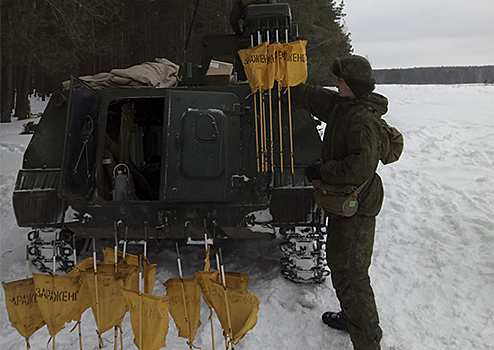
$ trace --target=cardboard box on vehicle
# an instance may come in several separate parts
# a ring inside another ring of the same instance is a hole
[[[210,61],[210,64],[206,73],[205,80],[205,84],[210,86],[219,85],[231,85],[232,81],[233,64],[231,63],[215,60],[214,59]]]

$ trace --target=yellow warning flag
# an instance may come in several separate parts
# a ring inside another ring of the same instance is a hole
[[[139,258],[137,255],[129,254],[125,253],[125,259],[123,256],[123,252],[117,250],[117,272],[121,265],[127,265],[139,267]],[[115,270],[114,266],[115,262],[115,253],[114,249],[110,248],[104,248],[103,250],[104,260],[104,264],[108,266],[111,265],[113,270]],[[124,286],[125,289],[129,289],[137,292],[139,289],[139,274],[137,273],[131,281],[131,285]]]
[[[192,278],[172,278],[167,280],[164,284],[167,290],[167,294],[170,298],[170,313],[174,320],[179,332],[178,336],[184,338],[188,339],[191,345],[196,335],[197,330],[201,324],[199,319],[201,304],[201,292],[200,288]],[[182,287],[182,280],[183,282],[183,290]],[[186,301],[184,307],[184,300]]]
[[[267,45],[267,58],[266,67],[263,80],[262,87],[265,91],[273,88],[278,72],[278,56],[280,52],[282,45],[279,43],[275,43]]]
[[[243,291],[247,290],[249,282],[249,274],[230,272],[226,272],[225,275],[226,283],[227,287],[230,287],[239,290]],[[195,273],[194,277],[202,290],[204,286],[202,279],[207,278],[211,279],[217,282],[221,283],[221,275],[219,270],[213,272],[205,271],[200,271]]]
[[[213,302],[210,296],[209,286],[208,281],[205,281],[205,279],[210,279],[219,283],[221,283],[221,275],[219,270],[214,271],[200,271],[196,272],[193,276],[197,283],[200,287],[202,292],[203,298],[207,305],[211,308],[213,307]],[[238,289],[236,290],[246,291],[248,286],[249,280],[249,275],[240,273],[225,273],[225,276],[227,287]]]
[[[83,261],[74,267],[66,276],[79,278],[80,272],[81,271],[82,271],[93,268],[94,264],[94,262],[93,257],[88,257],[90,258],[87,258]]]
[[[208,245],[207,244],[206,255],[204,262],[205,262],[204,271],[210,271],[210,246]]]
[[[137,292],[139,291],[139,266],[120,264],[118,268],[117,272],[122,272],[122,274],[118,275],[123,281],[124,285],[123,288]],[[97,264],[97,272],[114,273],[115,271],[114,264]],[[90,272],[95,272],[91,267]]]
[[[294,86],[305,82],[308,76],[307,65],[306,47],[307,41],[305,40],[300,40],[291,43],[285,44],[284,49],[287,54],[286,55],[284,74],[280,81],[283,87]]]
[[[274,62],[275,66],[275,81],[281,82],[285,79],[286,73],[287,62],[291,52],[292,46],[287,44],[277,43],[272,43],[273,48],[275,60]]]
[[[123,252],[119,251],[117,251],[117,264],[120,264],[125,263],[129,265],[135,266],[139,266],[139,257],[136,255],[126,253],[124,259],[123,254]],[[114,264],[115,262],[115,254],[114,249],[108,247],[103,249],[104,261],[105,264]]]
[[[248,287],[249,281],[249,274],[230,272],[226,272],[225,275],[226,283],[227,287],[229,287],[242,291],[246,291]],[[221,277],[219,272],[218,270],[217,276],[215,280],[218,282],[221,282]]]
[[[157,265],[156,264],[152,264],[146,259],[148,258],[144,258],[143,261],[143,269],[144,289],[144,293],[151,294],[153,293],[153,291],[156,279],[156,269]]]
[[[33,276],[38,304],[39,308],[48,328],[50,335],[54,336],[64,327],[65,323],[70,323],[72,320],[79,321],[83,312],[90,306],[89,302],[85,296],[81,297],[80,293],[81,285],[78,277],[68,276],[60,276],[39,274],[33,273]]]
[[[124,286],[131,286],[135,274],[138,274],[138,267],[132,266],[121,265],[115,273],[113,265],[97,264],[97,282],[98,290],[95,289],[95,283],[94,270],[90,269],[80,272],[81,279],[83,287],[88,293],[92,311],[96,321],[100,335],[112,328],[116,325],[120,325],[126,313],[126,303],[122,293]],[[96,298],[96,292],[98,292],[98,298]],[[98,304],[95,303],[98,299]]]
[[[72,278],[76,279],[81,287],[79,290],[78,296],[81,313],[81,315],[86,309],[90,307],[89,297],[86,290],[82,287],[82,283],[80,279],[80,272],[88,269],[92,270],[94,266],[94,262],[93,257],[89,257],[84,260],[80,263],[74,267],[74,269],[69,272],[66,276]],[[79,321],[81,317],[73,320]]]
[[[202,295],[204,300],[208,306],[208,307],[212,308],[213,306],[213,302],[209,295],[211,294],[206,291],[205,293],[205,290],[207,290],[208,286],[206,281],[203,280],[208,279],[215,279],[215,277],[218,273],[220,271],[199,271],[193,274],[193,276],[196,282],[199,286],[202,292]]]
[[[2,282],[5,293],[6,306],[11,324],[25,339],[29,338],[32,334],[45,325],[45,322],[39,308],[33,278],[29,278],[8,283]]]
[[[273,43],[268,45],[267,50],[267,67],[265,77],[265,82],[262,86],[266,89],[271,89],[274,85],[274,80],[279,81],[283,80],[285,73],[286,62],[291,51],[291,47],[285,44],[277,43]]]
[[[150,264],[146,257],[143,261],[143,263],[144,293],[152,294],[155,282],[156,264]],[[123,256],[123,252],[117,251],[118,266],[125,264],[133,266],[139,266],[139,257],[136,255],[126,253],[125,258]],[[114,249],[110,248],[104,248],[103,251],[105,264],[114,264],[115,256]],[[125,288],[133,290],[137,292],[139,287],[138,275],[136,275],[136,279],[132,282],[133,284],[131,288]]]
[[[132,291],[124,290],[123,293],[127,303],[127,307],[130,312],[131,322],[134,335],[134,344],[141,350],[157,350],[166,346],[165,342],[169,327],[169,296],[154,296],[144,293],[140,294]],[[143,347],[138,347],[140,343]]]
[[[265,42],[257,46],[237,51],[242,62],[250,87],[252,92],[257,92],[262,88],[265,81],[265,74],[267,67],[267,63],[268,59],[267,50],[268,44],[269,43]]]
[[[227,287],[226,291],[232,327],[233,341],[236,342],[242,339],[248,331],[255,327],[257,320],[257,314],[259,310],[259,299],[247,290],[248,280],[248,275],[237,273],[227,273],[225,276],[227,282]],[[225,333],[229,333],[228,319],[224,288],[221,282],[216,280],[219,276],[219,272],[209,273],[210,279],[206,272],[200,272],[193,274],[201,288],[205,302],[214,308]],[[229,286],[228,283],[238,286],[239,289]]]

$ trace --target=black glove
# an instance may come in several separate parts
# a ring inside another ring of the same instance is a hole
[[[315,179],[320,179],[321,177],[320,171],[321,165],[320,163],[313,163],[305,168],[305,175],[309,182],[311,182]]]

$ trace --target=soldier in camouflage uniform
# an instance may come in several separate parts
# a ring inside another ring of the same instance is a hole
[[[351,217],[344,217],[328,213],[329,219],[327,242],[327,259],[331,272],[333,285],[342,308],[342,312],[327,312],[323,314],[323,321],[331,327],[348,331],[355,350],[379,350],[382,336],[377,310],[368,272],[370,266],[373,249],[375,229],[375,219],[380,211],[383,200],[383,187],[381,179],[376,172],[379,161],[384,151],[383,141],[385,137],[380,119],[387,111],[388,102],[386,97],[372,92],[375,87],[375,82],[369,62],[363,57],[352,55],[334,61],[332,70],[336,77],[333,84],[338,88],[338,92],[306,84],[293,88],[294,99],[315,116],[327,124],[322,147],[322,161],[306,167],[306,176],[308,180],[319,179],[332,184],[350,184],[358,186],[369,180],[358,197],[359,205],[357,213]]]
[[[276,3],[276,0],[235,0],[235,2],[230,15],[230,22],[233,29],[236,34],[242,34],[243,30],[244,14],[245,7],[252,4],[269,4]]]

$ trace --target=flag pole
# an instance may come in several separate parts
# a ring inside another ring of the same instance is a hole
[[[220,278],[221,276],[221,270],[220,261],[218,253],[216,253],[216,260],[217,270],[220,271]],[[224,331],[225,345],[227,350],[229,345],[227,337],[225,332]]]
[[[26,245],[26,279],[29,279],[29,245]]]
[[[118,271],[118,263],[117,265],[118,255],[117,253],[118,249],[118,237],[117,226],[117,222],[114,222],[115,233],[114,237],[115,241],[114,250],[114,272],[117,273]],[[118,350],[118,327],[116,324],[114,327],[114,350]]]
[[[26,245],[26,279],[29,279],[29,245]],[[30,350],[31,346],[30,348],[29,338],[27,337],[25,338],[26,342],[26,346],[27,350]]]
[[[95,238],[93,238],[93,265],[94,269],[95,291],[95,298],[97,313],[96,311],[97,317],[97,330],[99,346],[99,350],[103,348],[103,345],[101,335],[99,331],[100,315],[99,294],[98,286],[97,269],[96,251]]]
[[[52,271],[53,276],[56,276],[56,243],[55,243],[58,239],[58,233],[55,233],[55,239],[53,243],[53,273]],[[56,348],[56,345],[55,340],[56,338],[56,334],[54,334],[53,337],[53,350],[57,349]]]
[[[280,81],[277,81],[278,89],[278,102],[279,124],[279,132],[280,154],[280,172],[281,170],[280,179],[281,184],[283,180],[282,176],[284,168],[283,159],[283,135],[282,118],[282,114],[281,93],[281,89],[282,89]],[[279,37],[279,31],[280,30],[276,29],[276,42],[280,42]]]
[[[144,234],[144,258],[148,259],[147,258],[147,246],[148,226],[147,228],[148,223],[149,222],[145,221]]]
[[[259,134],[257,116],[258,115],[256,98],[255,93],[255,91],[253,95],[254,109],[254,117],[255,125],[256,145],[256,149],[257,167],[257,171],[260,172],[260,165],[259,146]],[[254,45],[254,38],[252,33],[251,35],[251,47],[255,46]]]
[[[74,268],[78,265],[77,256],[76,246],[75,241],[75,234],[72,235],[73,254],[74,264]],[[81,319],[80,318],[77,324],[78,326],[79,340],[80,350],[83,350],[82,339],[81,323]]]
[[[205,231],[204,235],[205,243],[205,249],[206,259],[205,259],[210,265],[210,249],[207,240],[206,221],[205,223]],[[212,349],[215,350],[214,332],[212,312],[212,308],[208,306],[210,310],[210,318],[209,316],[211,332],[212,344]],[[209,269],[206,271],[210,271],[210,267]]]
[[[117,225],[115,221],[115,231],[114,238],[115,242],[114,247],[114,266],[115,272],[119,272],[117,271],[118,269],[117,265],[118,255],[117,253],[118,249],[118,238]]]
[[[272,89],[269,89],[269,100],[270,120],[270,140],[271,160],[271,171],[274,175],[274,147],[273,128],[273,121],[272,102]]]
[[[260,164],[259,145],[259,136],[258,119],[257,121],[258,115],[257,104],[256,100],[256,96],[254,94],[253,98],[254,104],[254,118],[255,122],[256,142],[256,151],[257,165],[257,169],[259,173],[260,171]]]
[[[292,120],[291,101],[290,86],[287,87],[288,94],[288,98],[289,118],[289,124],[290,144],[291,168],[292,180],[292,186],[295,186],[294,169],[294,164],[293,143],[293,131]],[[287,45],[288,43],[288,29],[285,30],[286,40]]]
[[[267,160],[266,155],[267,148],[266,137],[266,123],[263,93],[262,86],[262,82],[259,87],[259,105],[260,111],[261,145],[261,160],[262,164],[261,167],[263,172],[267,171],[267,167],[266,164]],[[258,45],[262,44],[262,33],[259,31],[257,31],[258,37]]]
[[[128,226],[126,226],[125,231],[124,243],[123,252],[123,257],[125,260],[126,252],[127,244],[128,230]]]
[[[293,186],[295,186],[294,169],[294,163],[293,136],[292,115],[291,104],[291,100],[290,85],[288,88],[288,98],[289,118],[289,122],[290,142],[290,147],[291,165],[292,185]]]
[[[139,349],[142,349],[142,295],[141,291],[142,287],[142,269],[141,271],[142,265],[142,256],[141,254],[139,261]]]
[[[270,86],[269,91],[269,103],[270,123],[270,142],[271,162],[271,171],[274,175],[274,148],[273,127],[273,123],[272,102],[272,89]],[[267,38],[268,44],[270,41],[270,33],[268,29],[267,34]]]
[[[261,169],[263,173],[265,170],[265,163],[264,159],[265,155],[265,149],[264,140],[265,136],[264,123],[264,115],[263,111],[264,107],[262,92],[262,87],[259,87],[259,98],[260,122],[260,126],[261,132],[260,130],[261,146]]]
[[[228,324],[231,349],[233,350],[234,349],[233,340],[233,332],[231,322],[229,306],[227,292],[225,275],[224,271],[224,267],[221,248],[220,246],[219,251],[219,256],[221,276],[223,287],[225,299],[226,308]]]
[[[281,175],[283,175],[284,168],[283,159],[283,133],[282,118],[282,114],[281,93],[281,84],[278,80],[278,99],[279,119],[279,132],[280,152],[280,163]]]
[[[185,321],[187,325],[189,340],[188,344],[190,349],[192,350],[191,332],[191,329],[188,317],[188,314],[186,302],[185,289],[182,272],[181,262],[179,253],[179,249],[178,242],[176,242],[177,261],[179,273],[181,284],[183,299],[184,310],[185,316]]]

